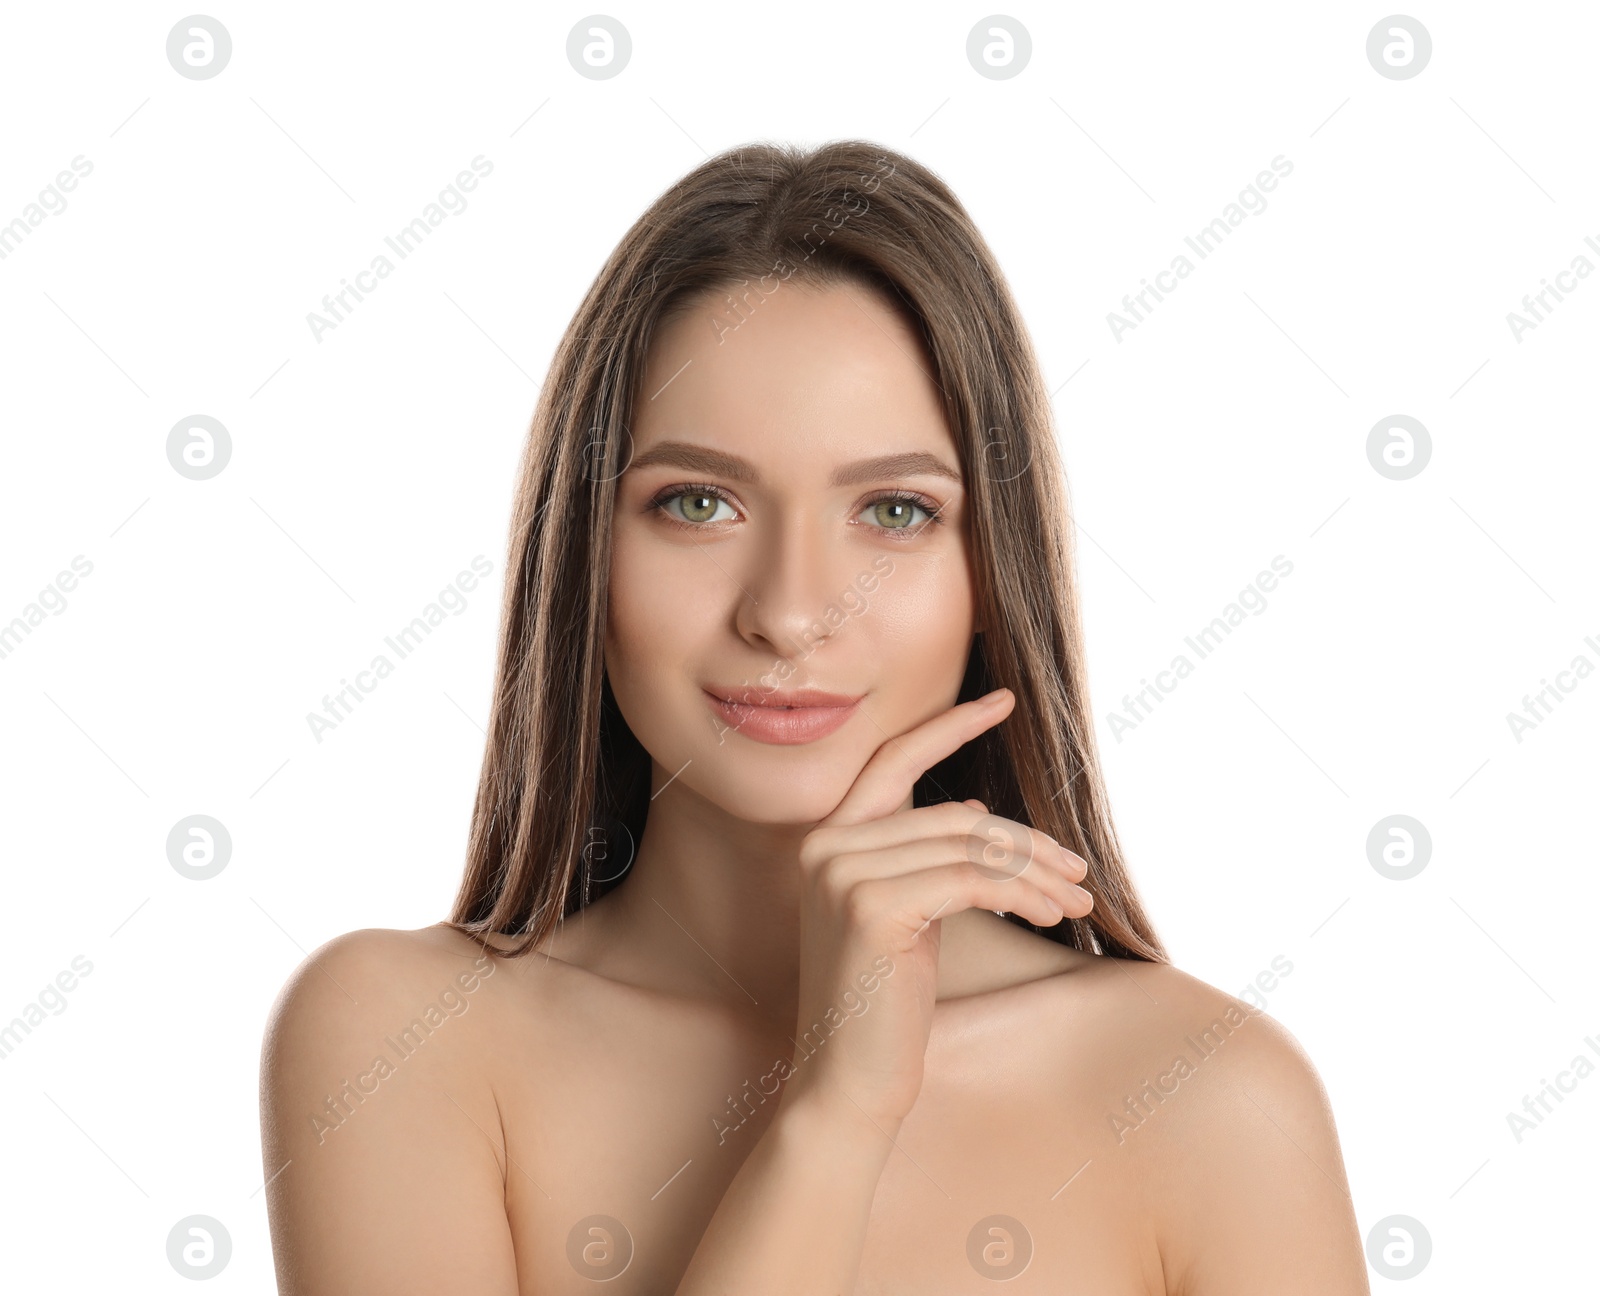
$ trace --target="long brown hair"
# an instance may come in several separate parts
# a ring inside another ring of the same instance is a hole
[[[922,775],[913,794],[916,806],[976,796],[992,813],[1037,827],[1087,859],[1094,910],[1043,932],[1080,950],[1157,962],[1168,960],[1127,874],[1100,772],[1089,707],[1066,486],[1037,362],[1013,298],[987,245],[950,189],[933,172],[906,156],[864,141],[841,141],[810,150],[766,143],[734,148],[708,160],[670,187],[629,229],[592,284],[560,342],[537,404],[520,467],[512,517],[494,698],[462,881],[449,924],[481,941],[490,933],[515,935],[514,956],[542,943],[560,920],[617,885],[642,834],[649,802],[651,759],[622,719],[604,675],[603,653],[615,484],[632,454],[628,426],[652,333],[694,300],[717,300],[729,328],[783,282],[856,282],[875,289],[920,332],[959,450],[967,489],[979,624],[960,694],[962,702],[1004,685],[1017,695],[1013,715]]]

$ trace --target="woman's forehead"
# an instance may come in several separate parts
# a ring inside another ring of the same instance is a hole
[[[874,294],[855,285],[783,286],[749,312],[737,328],[718,337],[707,322],[714,297],[681,312],[657,335],[636,404],[633,429],[637,451],[645,452],[657,441],[704,443],[748,459],[770,460],[786,451],[836,460],[899,452],[954,450],[940,395],[918,338],[897,313]]]

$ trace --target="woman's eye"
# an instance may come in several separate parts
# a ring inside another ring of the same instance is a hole
[[[915,514],[921,514],[924,520],[930,517],[927,510],[913,500],[901,497],[889,497],[872,502],[864,511],[872,524],[887,530],[898,530],[912,527],[916,522]]]
[[[692,491],[669,497],[660,501],[658,506],[675,520],[699,524],[714,521],[727,520],[734,515],[726,500],[704,492]],[[728,515],[720,518],[715,515],[719,506],[730,509]]]

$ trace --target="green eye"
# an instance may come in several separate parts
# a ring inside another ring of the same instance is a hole
[[[872,523],[886,530],[901,530],[913,526],[916,520],[914,515],[920,513],[926,520],[930,515],[916,500],[905,496],[888,496],[873,502],[863,511],[870,513]]]
[[[726,506],[726,499],[701,491],[689,491],[660,500],[659,506],[676,520],[682,520],[693,523],[704,523],[716,520],[728,520],[715,517],[718,506]]]

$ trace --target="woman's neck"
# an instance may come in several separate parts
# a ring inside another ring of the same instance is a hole
[[[791,1026],[796,1008],[799,967],[800,848],[810,825],[758,824],[733,817],[693,792],[668,786],[650,807],[646,826],[625,880],[605,897],[608,954],[651,974],[648,983],[666,992],[724,1001],[780,1028]]]
[[[568,920],[549,946],[551,955],[612,979],[658,992],[724,1006],[732,1013],[783,1037],[791,1034],[798,1010],[800,847],[809,826],[759,824],[736,818],[685,789],[675,797],[670,786],[651,806],[646,828],[623,882]],[[939,941],[939,999],[960,998],[1056,971],[1077,956],[1072,951],[1042,940],[984,910],[967,909],[943,917],[928,936]]]

